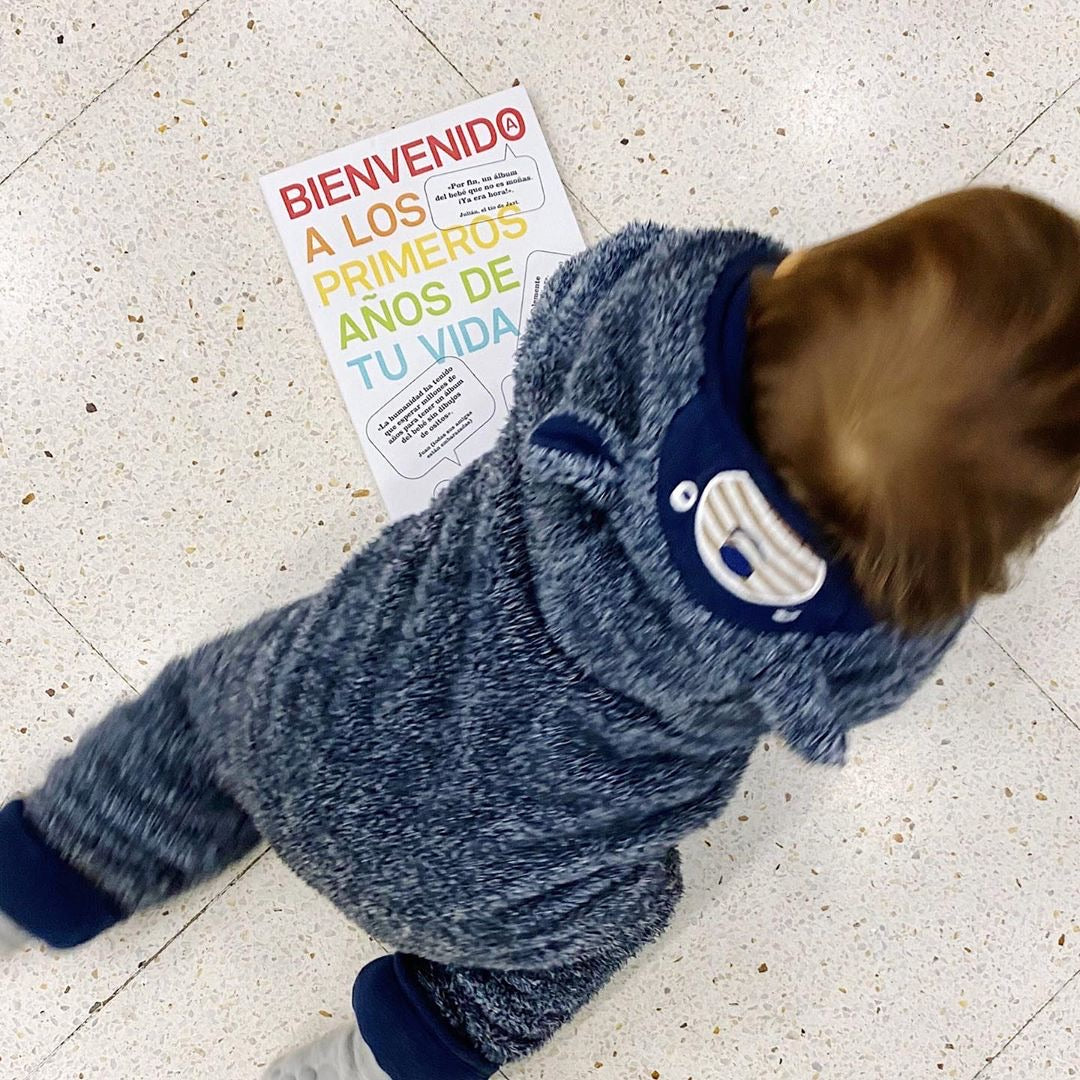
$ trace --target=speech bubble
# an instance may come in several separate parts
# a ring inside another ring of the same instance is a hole
[[[423,477],[445,459],[461,466],[460,447],[495,416],[496,407],[494,397],[460,357],[444,357],[428,368],[386,403],[368,419],[366,426],[367,439],[399,475],[414,480]]]
[[[536,249],[527,256],[522,283],[522,299],[518,325],[519,336],[524,333],[528,319],[547,281],[564,261],[571,256],[566,253],[540,249]]]
[[[519,339],[546,283],[562,263],[571,256],[565,253],[542,249],[536,249],[529,254],[526,260],[522,283],[522,298],[518,321]],[[510,373],[501,380],[501,389],[505,405],[508,412],[512,409],[514,398],[514,374]]]
[[[504,206],[517,205],[522,213],[534,211],[543,206],[546,198],[537,162],[532,156],[515,155],[508,146],[502,160],[437,174],[425,182],[424,189],[432,220],[438,230],[466,224],[477,215],[493,216]]]

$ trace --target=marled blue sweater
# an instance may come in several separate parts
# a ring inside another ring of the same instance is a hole
[[[679,893],[676,842],[721,813],[759,737],[775,730],[811,760],[840,760],[846,729],[895,708],[934,666],[950,637],[907,639],[886,628],[766,631],[741,625],[704,604],[678,568],[658,508],[658,458],[673,417],[698,391],[711,349],[705,314],[716,281],[733,266],[776,261],[782,251],[751,234],[635,226],[566,263],[544,292],[520,345],[513,413],[496,447],[461,473],[427,511],[387,527],[321,592],[175,661],[141,698],[120,706],[29,802],[28,815],[48,841],[129,910],[155,902],[217,869],[261,833],[291,867],[365,929],[400,950],[453,966],[535,970],[628,954],[661,930]],[[95,759],[95,780],[117,790],[88,815],[76,794],[87,780],[79,760]],[[556,438],[533,436],[554,415]]]

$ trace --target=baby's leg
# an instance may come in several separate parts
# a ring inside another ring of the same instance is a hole
[[[257,844],[258,834],[247,816],[217,782],[214,755],[189,712],[190,659],[173,662],[139,698],[117,705],[104,721],[83,738],[72,755],[56,763],[40,789],[0,810],[0,916],[5,916],[10,948],[14,927],[57,948],[78,945],[137,910],[159,902],[215,874]]]
[[[620,963],[594,958],[547,971],[505,972],[447,967],[399,954],[374,961],[361,971],[354,986],[353,1001],[356,1021],[279,1060],[267,1071],[263,1080],[487,1080],[496,1074],[500,1065],[534,1052],[575,1015],[606,983]]]
[[[591,921],[578,941],[605,942],[604,947],[584,949],[569,945],[547,967],[497,970],[449,966],[402,954],[378,959],[362,970],[352,990],[355,1022],[278,1061],[266,1072],[264,1080],[453,1080],[488,1080],[505,1064],[535,1052],[590,1001],[631,956],[661,933],[682,890],[677,853],[673,852],[658,874],[652,876],[648,895],[626,896],[626,921],[602,928]]]

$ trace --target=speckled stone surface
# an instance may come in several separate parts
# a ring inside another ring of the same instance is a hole
[[[1046,1006],[1018,1036],[979,1075],[979,1080],[1031,1080],[1036,1077],[1060,1080],[1080,1076],[1080,1057],[1077,1048],[1080,1037],[1080,987],[1075,980]]]
[[[256,1080],[267,1064],[292,1045],[309,1041],[350,1016],[350,990],[357,969],[384,951],[290,874],[276,858],[268,855],[222,896],[183,936],[137,975],[132,984],[32,1074],[38,1080]]]
[[[832,3],[668,0],[606,0],[600,7],[575,0],[517,3],[506,0],[476,0],[465,18],[456,0],[397,0],[404,10],[484,93],[518,79],[530,87],[567,183],[608,227],[640,216],[687,224],[721,221],[772,229],[793,241],[850,229],[970,177],[1080,75],[1080,10],[1069,0],[988,6],[975,0],[894,3],[889,0],[836,0]]]
[[[8,174],[119,79],[170,30],[183,22],[187,14],[201,6],[201,0],[96,0],[86,3],[57,3],[46,0],[18,0],[0,7],[0,179]]]
[[[589,240],[631,218],[762,226],[793,242],[856,226],[925,194],[977,178],[1028,187],[1080,210],[1080,29],[1073,3],[830,4],[540,3],[360,0],[352,5],[135,2],[47,9],[33,1],[0,16],[0,166],[32,156],[0,189],[0,762],[3,792],[29,784],[116,696],[142,687],[168,655],[259,610],[316,586],[383,524],[383,510],[256,186],[261,173],[520,80],[529,86]],[[1080,511],[1073,511],[1007,597],[986,605],[940,676],[904,714],[859,735],[848,770],[810,770],[773,743],[759,752],[739,798],[721,822],[685,844],[689,895],[673,931],[536,1060],[506,1070],[511,1080],[698,1080],[1067,1077],[1075,1067],[1080,961],[1080,684],[1077,574]],[[39,1080],[255,1080],[267,1060],[341,1018],[355,970],[378,949],[267,856],[230,886],[231,876],[72,955],[27,951],[0,973],[0,1078]],[[135,64],[189,10],[195,14]]]

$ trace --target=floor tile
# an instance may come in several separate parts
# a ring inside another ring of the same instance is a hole
[[[213,0],[0,188],[0,220],[15,224],[0,247],[4,395],[0,396],[0,547],[22,572],[0,563],[0,692],[10,707],[0,728],[0,779],[28,785],[86,724],[176,650],[257,610],[316,586],[383,524],[383,511],[256,187],[259,174],[519,79],[529,87],[589,240],[635,216],[696,225],[739,221],[797,242],[845,229],[975,176],[1005,147],[980,180],[1021,184],[1080,208],[1076,165],[1079,14],[1063,0],[1000,7],[977,2],[692,5],[607,0],[599,10],[564,0],[527,5],[363,0],[349,7]],[[1042,692],[1078,717],[1074,559],[1080,516],[1076,511],[1028,568],[1018,591],[980,610],[980,620],[1028,674],[974,627],[934,683],[900,716],[860,734],[847,770],[808,769],[774,744],[759,753],[736,803],[716,826],[685,844],[688,896],[672,930],[539,1058],[506,1071],[513,1080],[834,1078],[941,1076],[968,1080],[1005,1045],[984,1078],[1071,1076],[1076,983],[1031,1017],[1080,967],[1080,864],[1075,853],[1080,734]],[[350,978],[378,948],[267,856],[162,951],[229,878],[69,955],[27,951],[3,972],[0,1075],[22,1077],[71,1031],[88,1021],[32,1074],[36,1080],[254,1079],[273,1054],[346,1015]],[[184,11],[151,2],[103,7],[68,31],[33,0],[0,27],[0,176],[138,58]],[[432,49],[396,9],[401,7],[450,59]]]
[[[384,951],[298,881],[275,858],[267,856],[252,869],[171,946],[140,972],[139,976],[32,1074],[33,1080],[203,1080],[257,1080],[266,1065],[284,1051],[309,1040],[350,1017],[350,992],[357,970]]]
[[[4,702],[3,726],[0,730],[0,800],[11,793],[12,786],[27,791],[42,779],[48,763],[54,758],[70,751],[81,732],[116,700],[130,693],[130,688],[50,606],[0,554],[0,701]]]
[[[1075,976],[1073,981],[1049,1002],[1012,1042],[977,1076],[977,1080],[1059,1080],[1080,1076],[1080,1054],[1076,1051],[1080,1034],[1080,983]],[[1080,934],[1080,926],[1075,926],[1072,932]]]
[[[0,544],[137,686],[168,656],[230,623],[318,586],[385,520],[371,478],[258,189],[259,174],[411,118],[429,116],[473,94],[385,0],[362,0],[346,20],[329,4],[300,11],[282,3],[208,4],[184,27],[183,42],[169,41],[0,190],[0,218],[19,224],[0,251],[0,319],[8,344],[1,416],[8,469],[18,484],[0,518]],[[408,82],[384,78],[402,54],[412,56]]]
[[[1076,572],[1077,552],[1080,548],[1080,506],[1074,506],[1033,558],[1017,569],[1018,583],[1007,596],[986,602],[979,610],[978,619],[1025,669],[1055,702],[1062,706],[1076,723],[1080,726],[1080,668],[1077,658],[1080,653],[1080,587]]]
[[[643,4],[635,0],[612,0],[598,19],[594,6],[569,0],[520,5],[486,0],[463,7],[448,0],[397,0],[404,10],[483,93],[519,79],[529,88],[569,185],[609,228],[635,217],[702,225],[729,223],[769,229],[793,243],[846,231],[931,193],[961,185],[1079,75],[1080,14],[1069,0],[989,7],[980,0],[896,4],[883,0],[813,4],[700,4],[685,0]]]
[[[174,0],[92,0],[88,3],[58,5],[44,0],[20,0],[0,13],[0,180],[74,118],[172,28],[183,22],[183,4]],[[189,0],[188,7],[195,10],[201,0]]]
[[[513,1080],[569,1080],[587,1075],[714,1080],[941,1076],[969,1080],[987,1057],[1002,1045],[1080,965],[1079,908],[1080,864],[1075,857],[1075,824],[1080,805],[1080,734],[1040,694],[982,631],[972,628],[931,685],[901,714],[858,734],[849,766],[837,771],[805,767],[774,745],[758,755],[739,796],[719,824],[684,845],[688,894],[671,933],[534,1061],[506,1071]]]

